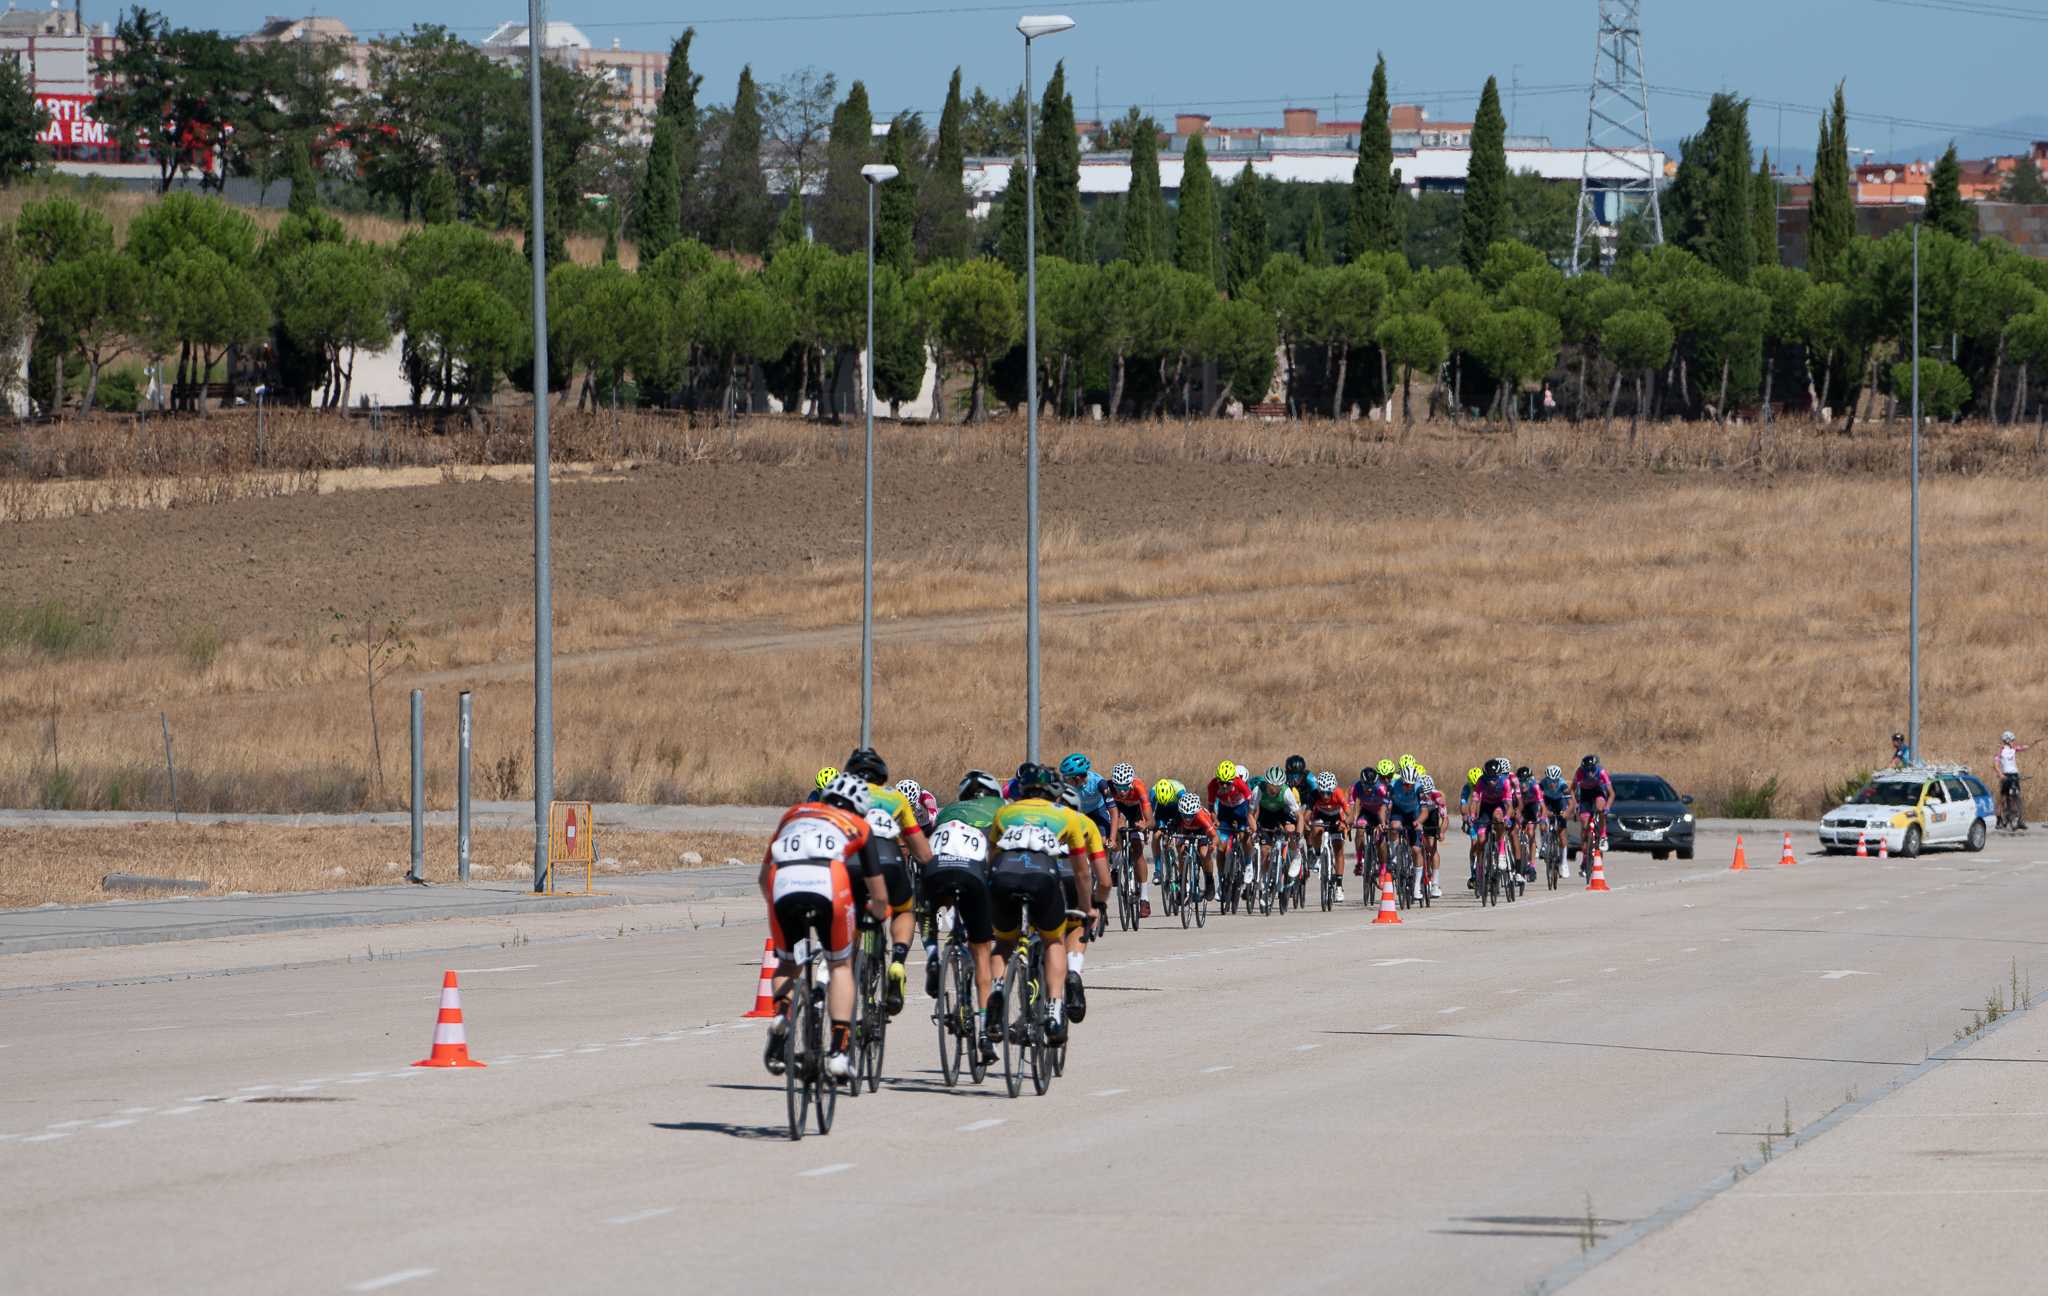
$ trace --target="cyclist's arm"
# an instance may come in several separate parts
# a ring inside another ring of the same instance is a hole
[[[773,882],[774,868],[771,848],[765,851],[757,879],[757,883],[764,899],[772,904],[773,898]]]
[[[891,916],[891,907],[878,846],[872,833],[863,833],[857,853],[847,866],[865,878],[870,911],[878,922],[887,923]]]

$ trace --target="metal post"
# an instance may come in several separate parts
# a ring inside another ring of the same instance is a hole
[[[172,743],[166,712],[160,712],[170,798],[175,822],[179,819],[179,811]]]
[[[1908,745],[1916,760],[1923,759],[1919,729],[1920,705],[1919,579],[1920,567],[1920,533],[1919,478],[1921,426],[1920,369],[1920,223],[1913,225],[1912,354],[1913,361],[1910,488],[1909,630],[1909,686]]]
[[[458,776],[457,794],[458,804],[458,880],[468,882],[470,874],[472,836],[471,829],[472,745],[472,693],[464,689],[459,695]]]
[[[1039,519],[1038,482],[1039,469],[1036,310],[1035,192],[1035,152],[1032,123],[1032,37],[1025,36],[1025,167],[1027,262],[1027,646],[1027,728],[1025,761],[1037,761],[1040,731]]]
[[[867,256],[866,343],[864,355],[863,399],[865,410],[864,489],[863,615],[861,638],[861,677],[860,747],[871,748],[873,668],[874,571],[874,290],[875,252],[874,229],[877,184],[867,182]]]
[[[424,746],[424,691],[414,688],[410,694],[410,740],[411,762],[410,797],[410,869],[407,879],[413,882],[423,881]]]
[[[552,629],[548,406],[547,379],[548,374],[544,178],[541,108],[541,43],[545,31],[542,0],[528,0],[528,64],[531,153],[530,187],[532,288],[534,327],[534,534],[535,538],[534,677],[534,891],[543,891],[546,882],[548,814],[553,791]]]

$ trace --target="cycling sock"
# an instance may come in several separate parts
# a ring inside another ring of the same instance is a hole
[[[907,943],[894,943],[892,947],[891,959],[893,963],[901,963],[905,961],[908,951]]]
[[[1085,957],[1082,952],[1077,951],[1069,955],[1068,963],[1070,972],[1078,977],[1082,973]]]
[[[832,1022],[830,1051],[842,1053],[850,1051],[850,1024],[836,1020]]]

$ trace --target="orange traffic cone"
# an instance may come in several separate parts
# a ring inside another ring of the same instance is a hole
[[[773,979],[778,963],[774,950],[772,939],[764,940],[764,951],[757,989],[756,1003],[752,1009],[742,1016],[746,1019],[775,1017],[773,997]]]
[[[1738,834],[1735,844],[1733,860],[1730,866],[1730,871],[1744,871],[1748,869],[1742,836]]]
[[[1590,880],[1585,888],[1589,891],[1607,892],[1611,890],[1604,876],[1603,859],[1602,854],[1596,849],[1592,855],[1592,867]]]
[[[467,1048],[456,971],[445,971],[430,1058],[411,1064],[417,1067],[448,1068],[481,1068],[487,1064],[470,1059]]]
[[[1398,912],[1397,900],[1390,874],[1387,870],[1383,869],[1380,875],[1381,893],[1379,911],[1372,925],[1398,925],[1403,922]]]
[[[1866,835],[1859,830],[1858,844],[1854,855],[1858,858],[1869,858],[1870,854],[1868,849]]]
[[[1786,832],[1783,839],[1783,847],[1779,865],[1788,867],[1795,865],[1796,861],[1790,833]]]
[[[1881,836],[1879,842],[1879,846],[1877,857],[1880,861],[1888,861],[1890,857],[1888,851],[1888,839]]]

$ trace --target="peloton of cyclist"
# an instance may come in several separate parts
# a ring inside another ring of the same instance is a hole
[[[1342,886],[1344,846],[1353,811],[1349,796],[1339,787],[1334,772],[1324,771],[1314,777],[1304,804],[1304,834],[1311,851],[1318,847],[1327,834],[1330,840],[1336,904],[1344,903]]]
[[[925,928],[926,995],[938,999],[942,969],[935,915],[941,907],[950,904],[967,937],[975,968],[976,1045],[985,1064],[994,1062],[995,1045],[986,1032],[985,1008],[992,982],[994,929],[990,874],[994,818],[1004,804],[1001,785],[991,774],[975,769],[964,776],[958,788],[958,799],[936,813],[930,839],[932,862],[919,877],[919,901],[927,920]]]
[[[1577,803],[1578,816],[1582,829],[1581,848],[1588,851],[1596,849],[1604,854],[1608,849],[1606,813],[1613,801],[1613,787],[1608,774],[1596,754],[1586,754],[1572,776],[1572,790]]]
[[[907,952],[915,930],[912,876],[905,855],[920,868],[931,863],[929,844],[908,799],[889,783],[888,766],[873,748],[860,748],[850,754],[843,766],[844,772],[866,780],[869,785],[869,801],[866,813],[889,892],[892,918],[888,924],[891,947],[885,1005],[891,1017],[901,1011],[904,1002]]]
[[[1162,779],[1153,788],[1156,825],[1162,834],[1191,836],[1197,839],[1198,859],[1207,898],[1214,900],[1216,885],[1216,860],[1221,841],[1215,818],[1203,805],[1201,800],[1176,780]],[[1164,887],[1168,880],[1162,870],[1161,883]]]
[[[850,1075],[850,1027],[854,1005],[854,986],[850,963],[855,937],[856,878],[864,901],[880,922],[890,914],[889,895],[867,818],[868,785],[856,775],[836,775],[811,799],[802,800],[784,813],[764,857],[757,881],[769,909],[770,939],[779,961],[771,984],[775,1013],[770,1022],[763,1062],[771,1074],[783,1074],[783,1038],[788,1031],[795,941],[813,929],[825,944],[829,970],[827,1008],[831,1023],[826,1070],[837,1079]]]
[[[1150,917],[1151,908],[1146,892],[1149,875],[1144,841],[1156,823],[1151,789],[1136,775],[1134,767],[1128,763],[1117,763],[1110,772],[1108,803],[1113,815],[1108,844],[1112,852],[1130,835],[1133,843],[1131,854],[1134,866],[1140,918]]]

